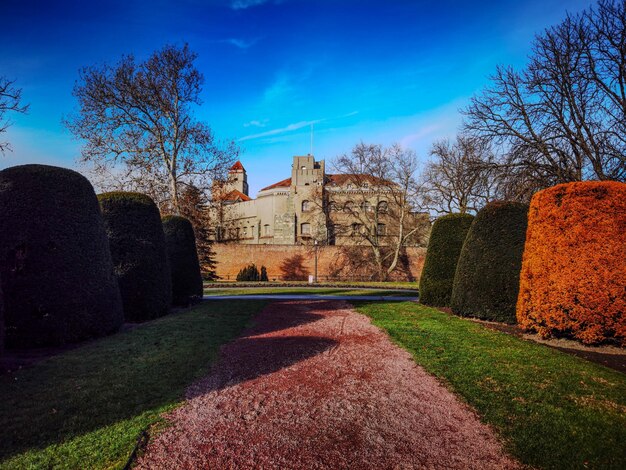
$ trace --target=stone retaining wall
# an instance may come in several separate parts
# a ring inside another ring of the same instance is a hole
[[[295,280],[294,276],[304,280],[314,274],[315,248],[311,246],[285,245],[253,245],[217,243],[213,247],[216,254],[217,274],[224,280],[234,280],[241,269],[251,263],[267,268],[269,280]],[[318,281],[337,280],[364,281],[372,280],[372,264],[362,261],[371,255],[371,247],[354,247],[324,246],[318,248]],[[398,266],[390,280],[403,281],[415,281],[419,280],[426,252],[426,248],[408,247]]]

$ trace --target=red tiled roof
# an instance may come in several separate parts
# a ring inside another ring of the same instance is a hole
[[[389,184],[389,182],[371,175],[359,174],[326,174],[329,183],[339,185],[343,185],[347,183],[362,184],[360,183],[366,182],[373,184]],[[291,187],[291,177],[283,180],[261,189],[260,191],[263,191],[281,187]]]
[[[245,170],[241,162],[238,160],[230,169],[230,171],[245,171]]]
[[[374,176],[365,174],[327,174],[326,176],[329,180],[329,182],[334,184],[341,185],[348,183],[359,184],[365,182],[373,184],[389,184],[389,182]]]
[[[250,197],[241,192],[237,190],[233,190],[228,193],[222,196],[221,199],[223,201],[235,201],[239,200],[244,201],[248,201],[252,200]]]
[[[291,178],[288,178],[283,180],[266,187],[261,189],[260,191],[262,191],[276,188],[281,187],[290,187],[291,185]]]

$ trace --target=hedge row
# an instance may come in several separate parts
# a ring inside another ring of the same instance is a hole
[[[448,307],[450,303],[455,272],[459,256],[467,233],[474,217],[468,214],[450,214],[441,217],[434,222],[429,241],[424,265],[419,286],[420,302],[424,304],[442,307]]]
[[[455,314],[509,323],[517,321],[524,330],[536,332],[543,337],[570,337],[588,344],[608,342],[626,345],[626,184],[617,182],[579,182],[560,185],[535,193],[530,206],[509,202],[494,202],[479,211],[469,230],[460,215],[442,217],[434,223],[420,287],[421,301],[431,305],[450,306]],[[466,235],[459,255],[459,239]]]
[[[172,289],[170,268],[167,257],[164,234],[159,211],[152,199],[145,195],[131,192],[109,192],[98,196],[107,233],[114,266],[123,302],[125,318],[131,321],[145,321],[167,314],[172,303]]]
[[[612,339],[622,345],[626,345],[626,184],[617,182],[585,182],[559,185],[536,193],[531,201],[528,230],[522,265],[517,315],[518,322],[525,329],[535,331],[544,336],[571,336],[585,343],[597,343]]]
[[[528,205],[514,202],[492,202],[479,211],[470,228],[462,248],[455,274],[452,292],[451,307],[454,313],[463,316],[471,316],[487,320],[515,323],[516,317],[516,305],[519,288],[519,279],[527,225]]]
[[[106,235],[96,196],[90,182],[77,172],[45,165],[25,165],[13,167],[0,171],[0,272],[4,304],[6,345],[12,348],[59,345],[108,334],[117,330],[123,322],[122,304],[114,273]]]
[[[0,171],[0,351],[4,343],[13,348],[44,346],[56,346],[109,334],[119,329],[124,320],[141,321],[166,314],[172,302],[172,280],[176,286],[176,301],[183,305],[203,293],[192,227],[187,220],[179,218],[165,221],[167,240],[157,207],[149,197],[135,193],[113,192],[97,197],[89,181],[75,171],[44,165],[23,165]],[[168,250],[173,258],[172,271],[168,262]]]

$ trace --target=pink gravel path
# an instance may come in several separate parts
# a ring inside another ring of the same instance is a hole
[[[168,416],[171,426],[150,441],[144,455],[138,462],[138,468],[163,469],[250,469],[254,468],[309,469],[407,469],[411,468],[480,469],[518,468],[516,462],[506,455],[491,429],[480,423],[475,413],[414,362],[409,354],[392,343],[387,336],[343,301],[281,301],[268,306],[256,319],[256,325],[242,337],[223,347],[221,359],[207,377],[190,388],[187,402]]]

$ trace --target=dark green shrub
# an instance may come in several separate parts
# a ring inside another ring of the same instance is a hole
[[[441,217],[434,222],[429,241],[424,266],[420,280],[419,295],[422,304],[445,307],[449,306],[455,272],[458,259],[465,238],[474,217],[468,214],[450,214]]]
[[[196,246],[194,230],[190,221],[183,217],[170,215],[163,218],[163,229],[165,237],[167,252],[171,270],[172,282],[172,300],[174,305],[185,306],[195,299],[203,296],[203,284]]]
[[[514,323],[516,319],[516,305],[519,289],[519,284],[522,256],[525,240],[527,224],[528,205],[514,202],[492,202],[479,211],[467,234],[459,259],[454,280],[451,303],[451,307],[454,313],[464,316],[471,316],[487,320]]]
[[[0,172],[0,276],[2,284],[7,347],[55,346],[116,332],[123,322],[122,306],[102,218],[93,188],[87,179],[75,171],[44,165],[26,165],[8,168]]]
[[[108,237],[114,266],[121,292],[125,317],[129,321],[143,321],[162,316],[168,313],[172,298],[171,274],[166,252],[165,239],[158,209],[150,197],[142,194],[130,192],[111,192],[98,195]]]
[[[266,282],[270,279],[268,279],[267,270],[265,266],[263,266],[261,267],[260,276],[260,281]]]
[[[239,281],[260,281],[260,274],[255,264],[251,264],[242,269],[238,274],[236,280]]]

